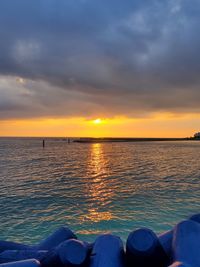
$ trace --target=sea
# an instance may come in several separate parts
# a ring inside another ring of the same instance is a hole
[[[99,234],[110,232],[121,237],[125,241],[130,232],[141,227],[148,227],[158,234],[170,229],[178,222],[195,213],[200,213],[200,142],[196,141],[129,142],[91,143],[68,143],[64,138],[45,138],[45,147],[42,146],[42,138],[0,138],[0,239],[21,242],[28,244],[36,244],[61,226],[67,226],[74,231],[81,240],[93,242]]]

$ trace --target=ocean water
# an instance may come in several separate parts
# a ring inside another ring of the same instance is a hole
[[[42,140],[38,138],[0,138],[0,239],[19,241],[29,244],[36,243],[60,226],[67,225],[83,240],[94,241],[95,237],[101,233],[110,232],[121,236],[125,241],[130,231],[142,226],[148,227],[159,233],[169,229],[177,222],[194,213],[200,212],[200,142],[154,142],[87,144],[73,143],[69,144],[61,139],[46,139],[46,147],[42,149]]]

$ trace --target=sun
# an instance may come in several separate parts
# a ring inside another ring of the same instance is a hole
[[[102,119],[98,118],[92,121],[94,122],[92,123],[97,124],[101,124],[102,123]]]

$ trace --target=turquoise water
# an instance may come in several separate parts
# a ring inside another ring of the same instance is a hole
[[[175,223],[193,213],[200,212],[200,167],[200,142],[152,142],[130,143],[83,144],[73,143],[69,144],[61,139],[47,139],[45,149],[42,148],[42,140],[35,138],[24,139],[14,138],[0,138],[0,239],[12,240],[29,243],[34,243],[45,237],[59,226],[67,225],[81,238],[88,241],[93,241],[98,234],[105,232],[111,232],[120,236],[125,240],[131,230],[141,226],[146,226],[153,229],[158,233],[171,228]]]

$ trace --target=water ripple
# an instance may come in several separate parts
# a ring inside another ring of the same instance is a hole
[[[47,139],[45,150],[41,145],[41,139],[35,138],[20,139],[8,138],[0,138],[0,238],[5,239],[33,243],[48,235],[52,231],[61,225],[68,225],[78,233],[79,237],[89,241],[94,240],[95,236],[102,232],[110,231],[121,236],[125,239],[130,231],[136,227],[145,226],[150,227],[157,232],[165,231],[178,221],[188,215],[199,211],[200,186],[199,188],[200,174],[199,164],[200,160],[200,142],[160,142],[126,143],[88,144],[68,144],[60,139]]]

